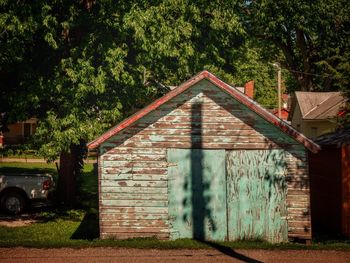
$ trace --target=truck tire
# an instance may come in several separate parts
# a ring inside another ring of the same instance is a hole
[[[26,204],[26,202],[24,198],[21,194],[14,192],[7,192],[1,199],[1,207],[7,212],[11,214],[18,214],[22,213],[25,208]]]

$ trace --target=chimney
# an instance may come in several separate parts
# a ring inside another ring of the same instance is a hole
[[[244,84],[244,92],[246,95],[252,99],[253,99],[254,93],[254,80],[252,80]]]

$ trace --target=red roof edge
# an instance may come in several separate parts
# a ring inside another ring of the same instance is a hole
[[[209,72],[207,71],[203,71],[198,74],[182,84],[178,87],[172,90],[160,98],[156,100],[149,105],[137,112],[110,129],[104,134],[93,141],[88,143],[87,145],[90,150],[95,148],[108,139],[138,120],[157,108],[171,99],[180,94],[196,83],[205,78],[208,78]]]
[[[246,95],[233,88],[209,72],[205,70],[198,74],[182,84],[177,88],[169,92],[149,105],[137,112],[133,115],[121,122],[93,141],[87,144],[89,149],[94,149],[107,140],[121,131],[157,108],[171,99],[187,90],[190,87],[205,78],[217,86],[262,117],[269,122],[276,126],[302,144],[313,153],[317,153],[321,149],[318,145],[283,121],[275,116]]]

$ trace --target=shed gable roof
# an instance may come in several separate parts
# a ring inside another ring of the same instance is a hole
[[[202,71],[175,89],[172,90],[146,107],[137,112],[110,129],[105,133],[88,144],[88,149],[94,149],[110,138],[134,123],[173,98],[182,93],[200,81],[204,79],[208,80],[229,95],[272,124],[279,128],[284,132],[289,135],[302,144],[308,149],[313,152],[318,152],[321,148],[312,141],[286,123],[275,116],[267,110],[238,90],[227,84],[208,71]]]

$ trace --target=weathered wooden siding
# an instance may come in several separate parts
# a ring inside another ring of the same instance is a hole
[[[288,241],[287,212],[286,202],[287,190],[287,184],[286,180],[287,170],[285,159],[287,153],[282,149],[271,149],[267,150],[239,150],[227,151],[226,157],[227,161],[226,165],[227,173],[227,188],[229,240],[256,239],[265,240],[275,243]]]
[[[118,147],[109,151],[101,156],[101,169],[99,203],[100,207],[100,232],[102,238],[111,237],[120,238],[154,236],[161,238],[168,238],[168,214],[167,177],[166,156],[166,149],[162,149]]]
[[[288,215],[287,219],[288,225],[288,236],[291,238],[311,239],[311,222],[310,199],[310,184],[308,166],[307,153],[304,147],[300,145],[300,146],[288,151],[286,155],[287,173],[286,177],[287,183],[287,207]]]
[[[283,148],[291,153],[287,160],[289,169],[288,194],[287,200],[288,204],[289,236],[297,236],[301,233],[305,236],[310,236],[310,232],[300,231],[309,227],[309,211],[307,167],[305,163],[305,148],[293,139],[206,80],[202,80],[188,90],[169,101],[104,143],[100,147],[100,159],[101,174],[99,179],[100,187],[100,226],[101,237],[112,237],[119,238],[143,236],[156,236],[160,238],[169,238],[168,203],[168,186],[167,177],[168,173],[167,148],[186,148],[221,149],[233,150],[238,149],[260,149]]]

